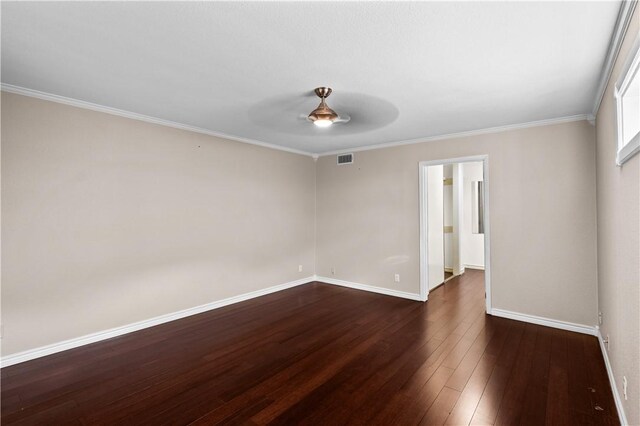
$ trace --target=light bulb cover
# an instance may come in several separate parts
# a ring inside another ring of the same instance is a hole
[[[333,121],[326,119],[322,118],[324,119],[318,119],[312,122],[318,127],[328,127],[332,125],[333,123]]]

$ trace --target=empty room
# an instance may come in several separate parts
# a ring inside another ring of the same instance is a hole
[[[61,2],[1,1],[1,217],[0,422],[4,425],[633,425],[640,426],[640,8],[636,1],[250,2]]]

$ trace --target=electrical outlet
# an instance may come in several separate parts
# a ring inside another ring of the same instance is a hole
[[[599,325],[602,325],[603,323],[603,316],[602,312],[599,312],[598,315],[598,321]]]
[[[395,274],[394,277],[394,282],[399,283],[400,281],[400,274]]]
[[[626,376],[623,376],[623,391],[624,399],[627,400],[628,400],[627,390],[627,386],[628,384]]]
[[[302,272],[303,270],[303,265],[299,265],[298,268],[298,272]]]
[[[333,266],[331,269],[331,274],[334,275],[335,275],[335,269]]]

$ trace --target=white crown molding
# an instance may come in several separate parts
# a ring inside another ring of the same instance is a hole
[[[313,156],[312,153],[256,140],[238,137],[197,127],[123,110],[66,97],[4,83],[0,86],[2,91],[54,102],[80,108],[96,111],[127,118],[150,123],[193,132],[244,143],[306,156]]]
[[[628,425],[628,423],[620,395],[618,389],[616,385],[615,378],[611,364],[608,356],[608,352],[604,343],[600,329],[596,326],[596,336],[598,339],[603,356],[608,376],[612,390],[621,425]]]
[[[593,116],[584,114],[509,125],[488,128],[462,132],[405,140],[320,153],[308,152],[256,140],[239,137],[153,117],[75,99],[8,84],[3,82],[0,87],[2,91],[40,99],[127,118],[207,135],[301,155],[312,157],[315,161],[318,157],[371,150],[448,139],[502,132],[512,130],[586,120],[593,121]]]
[[[602,69],[599,80],[591,116],[596,117],[609,81],[622,44],[624,40],[627,29],[630,23],[635,8],[637,4],[637,0],[624,0],[621,4],[617,19]]]
[[[578,121],[588,121],[592,115],[586,114],[575,115],[516,124],[480,129],[463,132],[439,135],[380,144],[363,146],[354,148],[324,152],[319,154],[321,157],[325,156],[381,149],[429,142],[450,139],[497,133],[513,130],[552,125]]]
[[[492,315],[505,318],[554,328],[595,336],[597,331],[595,327],[552,319],[548,318],[525,314],[501,309],[493,308],[492,311]]]
[[[305,278],[228,298],[172,313],[163,315],[149,319],[87,335],[13,354],[2,357],[0,363],[2,368],[27,361],[115,337],[201,313],[258,297],[315,281],[315,275]]]
[[[316,281],[339,286],[376,293],[391,296],[417,301],[423,301],[420,296],[420,294],[406,292],[374,286],[352,282],[331,278],[320,276],[316,276],[315,282]]]

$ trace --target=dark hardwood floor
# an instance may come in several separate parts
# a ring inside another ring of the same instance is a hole
[[[318,283],[309,284],[87,346],[2,369],[1,424],[104,424],[114,425],[249,424],[369,425],[416,424],[576,425],[619,424],[599,345],[594,337],[488,316],[484,312],[483,272],[470,270],[435,290],[426,304]]]

